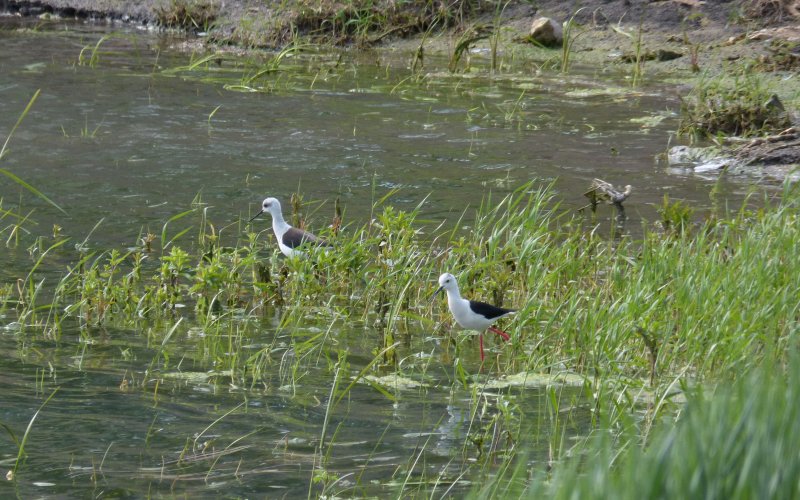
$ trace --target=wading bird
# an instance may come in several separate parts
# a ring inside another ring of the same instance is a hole
[[[502,308],[482,302],[465,299],[461,297],[456,279],[451,273],[444,273],[439,277],[438,282],[440,286],[434,294],[431,300],[444,289],[447,294],[449,308],[456,322],[464,329],[479,331],[480,356],[482,361],[484,360],[483,333],[487,329],[503,338],[506,342],[511,338],[507,333],[492,326],[495,321],[516,311],[512,309]]]
[[[275,198],[269,197],[263,200],[261,211],[251,218],[249,222],[251,222],[263,213],[268,212],[272,218],[272,227],[277,240],[280,251],[288,257],[300,256],[304,255],[303,248],[307,248],[313,246],[322,246],[326,247],[331,246],[328,242],[304,230],[293,227],[286,222],[283,217],[280,202]]]

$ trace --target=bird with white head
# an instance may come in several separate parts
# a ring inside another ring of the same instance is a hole
[[[326,247],[331,246],[328,242],[308,232],[290,225],[285,221],[283,216],[280,202],[275,197],[269,197],[263,200],[261,209],[256,215],[251,218],[249,222],[251,222],[263,213],[269,213],[272,218],[272,228],[277,240],[280,251],[288,257],[305,256],[304,248],[306,249],[312,246],[322,246]]]
[[[440,286],[434,294],[434,297],[443,290],[447,293],[448,307],[455,320],[462,328],[479,332],[480,351],[481,361],[484,361],[483,334],[486,329],[500,336],[503,340],[507,341],[511,338],[507,333],[492,326],[498,319],[516,312],[516,310],[499,307],[482,302],[465,299],[461,297],[456,277],[449,273],[445,273],[439,276],[438,282]]]

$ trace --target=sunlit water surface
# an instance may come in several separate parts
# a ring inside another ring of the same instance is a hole
[[[467,77],[446,74],[446,61],[430,61],[419,83],[408,77],[409,54],[391,52],[303,54],[285,59],[279,72],[248,82],[230,59],[193,71],[168,71],[190,63],[190,54],[169,48],[176,42],[142,31],[113,32],[83,24],[44,23],[23,28],[8,18],[0,34],[0,138],[4,139],[38,88],[41,93],[12,139],[2,165],[65,209],[67,216],[7,179],[0,184],[4,209],[31,215],[20,245],[5,250],[0,260],[4,284],[26,276],[35,259],[26,248],[36,236],[52,234],[53,229],[95,248],[129,248],[145,232],[160,233],[166,221],[201,200],[213,225],[235,236],[267,194],[287,200],[293,191],[322,204],[310,222],[325,225],[337,196],[344,202],[348,221],[365,222],[374,199],[397,187],[391,204],[406,210],[421,204],[421,218],[451,225],[466,212],[466,220],[488,192],[499,198],[529,180],[554,184],[562,208],[575,209],[585,204],[583,194],[593,177],[636,187],[627,205],[628,230],[635,236],[643,219],[653,221],[664,194],[689,202],[701,212],[711,204],[708,194],[716,179],[671,172],[655,161],[677,124],[675,87],[657,82],[631,91],[622,75],[577,71],[568,76],[530,71],[489,76],[484,59],[473,57],[474,73]],[[486,431],[505,404],[514,404],[532,468],[545,468],[552,444],[586,432],[591,412],[581,404],[579,388],[558,388],[558,394],[573,414],[568,427],[555,430],[547,416],[545,389],[505,389],[480,393],[460,384],[450,343],[425,331],[410,332],[402,341],[400,357],[421,357],[428,362],[426,386],[394,389],[394,401],[367,384],[358,384],[325,420],[337,360],[322,352],[293,386],[286,372],[267,373],[256,387],[238,387],[203,360],[202,352],[172,350],[168,362],[160,353],[160,336],[149,330],[96,329],[88,332],[65,326],[59,341],[32,340],[16,328],[13,313],[7,310],[0,333],[0,420],[20,438],[40,405],[58,387],[58,391],[37,416],[25,447],[28,456],[15,483],[1,481],[0,494],[86,496],[215,494],[228,497],[297,496],[325,492],[357,495],[399,490],[401,486],[433,496],[470,489],[471,467],[488,467],[469,438]],[[339,383],[346,384],[373,359],[380,331],[364,325],[331,332],[329,342],[350,353]],[[306,332],[277,329],[277,312],[253,332],[245,354],[254,356],[276,337],[275,366],[289,366],[291,338],[315,335],[328,326],[309,319]],[[748,189],[747,182],[736,180],[719,185],[724,199],[736,206]],[[12,468],[17,450],[3,434],[0,471]],[[476,342],[468,340],[466,365],[477,372]],[[600,223],[607,225],[614,213],[601,206]],[[174,340],[198,333],[185,324]],[[109,32],[115,35],[103,41],[92,60],[92,47]],[[60,276],[64,267],[41,271],[44,276]],[[250,92],[240,86],[271,87],[268,92]],[[159,380],[142,380],[145,372],[163,375]]]

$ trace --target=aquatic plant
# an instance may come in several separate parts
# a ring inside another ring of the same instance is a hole
[[[81,66],[88,66],[92,68],[96,67],[99,61],[101,52],[100,51],[101,46],[108,40],[118,35],[112,33],[100,37],[94,45],[87,45],[82,48],[78,56],[77,64]]]
[[[56,394],[59,390],[57,387],[42,403],[30,419],[23,435],[21,439],[18,439],[12,429],[6,425],[1,423],[0,424],[4,429],[13,441],[17,449],[17,455],[14,461],[14,467],[7,474],[5,479],[13,481],[18,480],[20,470],[26,457],[25,446],[31,433],[35,421],[42,410]]]
[[[0,168],[0,173],[10,179],[16,184],[27,190],[57,209],[64,214],[67,214],[63,209],[44,194],[33,186],[26,182],[15,174],[4,168]],[[37,90],[31,98],[13,126],[7,135],[2,147],[0,147],[0,161],[9,153],[8,146],[15,132],[30,111],[41,91]],[[15,215],[10,212],[4,211],[4,215]]]
[[[633,44],[633,55],[630,61],[633,63],[633,67],[631,71],[631,85],[635,87],[640,84],[644,71],[644,66],[645,58],[643,42],[643,33],[642,24],[640,23],[635,36],[623,30],[621,26],[611,27],[614,31],[630,39]]]
[[[661,222],[667,231],[671,231],[677,234],[682,234],[686,231],[689,231],[693,222],[694,211],[691,206],[680,200],[670,201],[669,195],[665,194],[661,206],[658,210],[662,218]]]
[[[22,215],[22,205],[15,211],[3,208],[3,199],[0,197],[0,221],[7,219],[13,219],[9,224],[0,229],[0,235],[5,236],[5,245],[10,246],[19,244],[22,232],[28,233],[24,225],[31,221],[32,211]],[[66,211],[35,187],[24,180],[8,169],[0,168],[0,173],[15,184],[40,198],[66,215]],[[13,126],[8,133],[0,151],[0,165],[11,150],[8,147],[15,132],[30,111],[41,91],[37,90],[31,98]]]
[[[92,129],[88,124],[88,116],[85,116],[84,126],[80,129],[79,133],[79,137],[86,139],[92,139],[96,137],[98,131],[103,124],[102,122]],[[61,127],[62,133],[65,138],[69,138],[70,136],[66,130],[62,125]]]
[[[450,57],[450,61],[448,67],[451,73],[455,72],[458,68],[459,63],[465,53],[468,54],[470,49],[473,44],[481,40],[491,37],[495,27],[488,27],[480,25],[475,25],[466,30],[459,36],[452,53]]]
[[[577,26],[575,19],[584,8],[583,6],[575,11],[572,15],[563,25],[562,57],[560,63],[560,71],[563,73],[568,73],[571,65],[571,58],[574,44],[579,36],[587,31],[577,33],[573,33]]]

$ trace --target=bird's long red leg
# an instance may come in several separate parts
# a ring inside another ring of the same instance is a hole
[[[505,332],[498,329],[494,327],[489,327],[488,329],[494,333],[502,337],[504,341],[508,341],[510,339],[510,335]]]
[[[485,355],[484,354],[483,339],[483,335],[479,333],[480,358],[482,363],[483,363]]]

